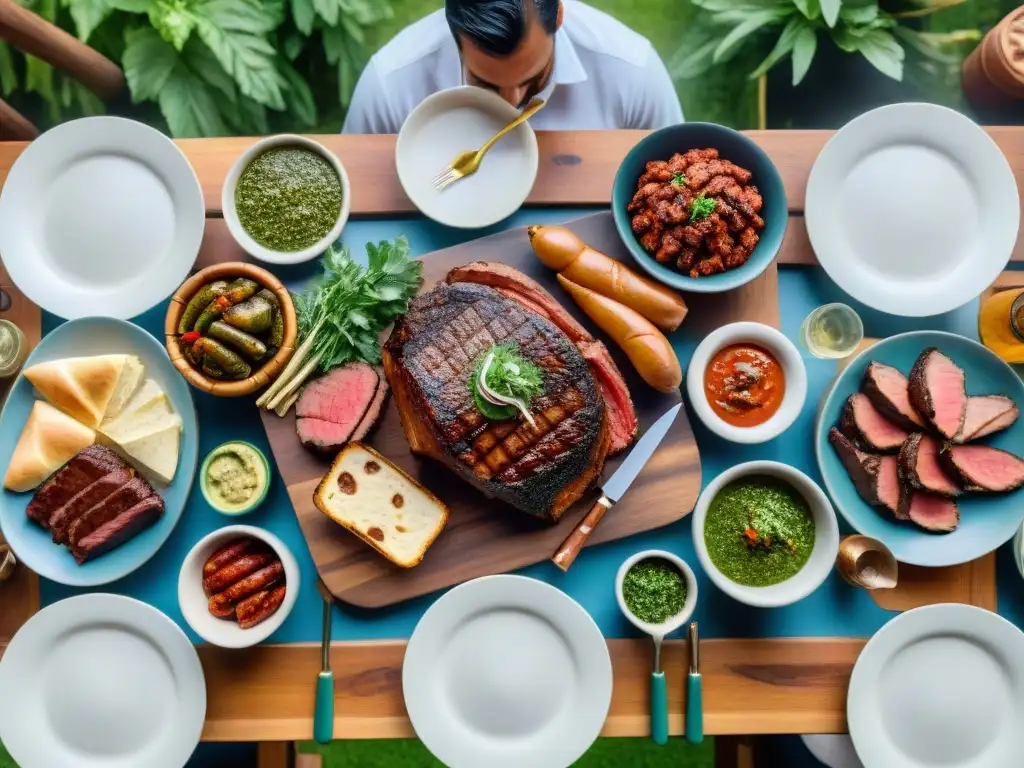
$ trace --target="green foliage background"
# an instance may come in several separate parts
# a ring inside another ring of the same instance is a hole
[[[128,77],[129,92],[105,105],[78,82],[0,42],[0,94],[43,129],[78,116],[107,112],[137,118],[179,137],[265,134],[278,131],[338,132],[353,88],[366,59],[405,25],[442,6],[442,0],[17,0],[44,18],[58,24],[120,64]],[[749,77],[777,45],[782,22],[763,13],[765,23],[748,22],[724,49],[721,39],[732,31],[713,10],[733,0],[589,0],[649,38],[673,72],[686,117],[748,128],[757,126],[757,84]],[[1012,0],[967,0],[921,19],[900,22],[900,27],[944,42],[945,63],[924,61],[924,69],[906,69],[904,96],[962,107],[957,65],[981,34],[1017,4]],[[799,36],[782,42],[795,53],[794,76],[814,69],[813,54],[825,45],[826,25],[811,19]],[[879,5],[873,0],[737,0],[739,5],[778,4],[799,8]],[[892,73],[898,72],[893,59],[898,53],[883,29],[888,58],[874,58]],[[899,6],[945,6],[957,0],[896,0]],[[770,125],[790,126],[784,111],[772,104]],[[709,66],[693,68],[693,55],[703,44]],[[949,39],[951,29],[972,32],[965,37]],[[914,48],[899,35],[904,48]]]

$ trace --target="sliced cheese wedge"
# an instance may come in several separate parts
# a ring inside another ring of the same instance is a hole
[[[174,412],[166,395],[161,390],[150,395],[133,400],[118,418],[102,423],[100,427],[100,432],[113,440],[117,441],[130,435],[144,434],[165,427],[173,420],[181,421]]]
[[[104,414],[104,420],[112,419],[122,412],[124,408],[139,388],[143,380],[144,366],[139,358],[135,356],[126,356],[120,375]]]
[[[171,421],[160,427],[145,433],[137,433],[118,440],[116,445],[128,458],[137,467],[148,477],[161,484],[168,485],[172,482],[177,469],[181,434],[181,421],[175,414]]]

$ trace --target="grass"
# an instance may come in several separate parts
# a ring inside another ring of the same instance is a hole
[[[625,765],[631,768],[711,768],[714,764],[714,739],[708,739],[698,746],[691,745],[682,738],[674,738],[665,746],[657,746],[648,739],[599,739],[583,757],[574,764],[574,768],[620,768]],[[325,746],[309,742],[300,744],[300,752],[322,754],[325,768],[443,768],[443,764],[434,758],[418,740],[393,740],[383,741],[369,740],[365,741],[337,741]]]

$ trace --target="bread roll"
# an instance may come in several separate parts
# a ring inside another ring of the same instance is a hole
[[[314,503],[326,516],[351,531],[397,565],[406,568],[416,566],[443,528],[448,518],[448,508],[399,468],[372,449],[358,442],[351,442],[343,448],[314,493]]]
[[[137,356],[119,354],[84,357],[67,358],[36,364],[25,370],[24,375],[48,401],[89,428],[97,428],[105,416],[114,416],[107,409],[112,403],[118,408],[124,404],[138,385],[142,370],[142,363]]]
[[[4,487],[11,491],[22,492],[33,489],[78,453],[93,443],[95,439],[95,432],[79,423],[47,403],[36,401],[19,438],[5,476]]]

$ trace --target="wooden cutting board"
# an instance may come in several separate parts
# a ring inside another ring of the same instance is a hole
[[[283,418],[261,410],[268,438],[319,575],[339,600],[362,607],[380,607],[425,594],[480,576],[510,571],[549,558],[593,502],[597,492],[593,488],[553,526],[532,519],[498,501],[491,500],[437,462],[411,454],[395,406],[391,398],[378,428],[367,442],[404,469],[447,504],[451,512],[448,524],[420,564],[411,570],[396,567],[350,533],[323,515],[311,501],[317,484],[328,469],[331,457],[321,457],[301,446],[295,432],[294,411]],[[702,487],[699,453],[684,409],[657,452],[619,504],[604,519],[589,540],[593,544],[618,539],[674,522],[691,511]],[[543,266],[532,253],[524,227],[432,253],[424,257],[424,290],[443,279],[452,268],[477,260],[501,261],[517,268],[551,291],[587,328],[595,328],[558,285],[554,272]],[[645,385],[615,345],[604,339],[625,377],[633,398],[642,432],[682,398],[679,393],[662,394]],[[618,259],[629,260],[608,213],[578,219],[570,225],[586,242]],[[607,478],[622,461],[622,455],[607,461],[603,477]]]

